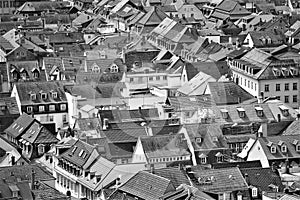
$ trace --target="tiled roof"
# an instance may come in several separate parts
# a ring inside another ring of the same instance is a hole
[[[136,143],[130,143],[126,142],[128,143],[110,143],[108,144],[109,152],[108,159],[125,158],[132,158],[134,146],[136,146]]]
[[[68,92],[73,95],[76,96],[81,96],[82,98],[91,99],[96,99],[101,97],[101,95],[98,90],[97,90],[90,85],[75,85],[71,86],[66,86],[64,87],[66,92]]]
[[[83,131],[98,130],[100,125],[101,125],[100,120],[101,119],[95,118],[80,118],[76,120],[76,123],[78,127],[79,131]]]
[[[170,191],[175,190],[175,188],[171,182],[170,180],[161,177],[147,172],[142,171],[140,172],[139,172],[134,176],[130,179],[123,185],[119,188],[122,191],[130,194],[136,197],[141,198],[145,200],[151,200],[158,199],[165,194]]]
[[[164,125],[160,126],[155,125],[155,122],[152,122],[148,125],[151,126],[152,131],[152,135],[156,136],[157,135],[164,135],[175,134],[179,133],[179,130],[180,132],[182,126],[180,125],[170,125],[166,123]]]
[[[34,197],[34,199],[39,200],[68,200],[69,198],[69,197],[55,189],[45,183],[41,182],[36,186],[36,189],[32,190]]]
[[[0,47],[6,51],[5,53],[7,53],[15,48],[13,46],[7,39],[3,38],[5,37],[0,36]]]
[[[164,18],[168,17],[165,13],[158,8],[154,6],[154,7],[150,8],[152,9],[146,13],[137,23],[145,26],[150,25],[159,25]]]
[[[29,182],[24,181],[20,182],[9,183],[9,184],[5,182],[2,180],[0,180],[0,187],[1,199],[14,199],[12,190],[14,190],[18,191],[18,198],[27,199],[33,199],[33,197],[30,188]]]
[[[240,168],[241,170],[245,168],[257,168],[262,167],[261,162],[259,161],[246,161],[241,162],[229,162],[217,163],[213,163],[212,166],[213,169],[225,168],[229,168],[236,167]]]
[[[181,110],[195,110],[196,108],[200,108],[211,107],[215,105],[215,104],[211,98],[210,95],[202,95],[200,96],[184,96],[172,97],[168,97],[167,102],[167,104],[174,108],[178,111]]]
[[[249,186],[253,186],[257,188],[258,188],[259,192],[263,192],[262,191],[266,192],[270,192],[274,191],[269,185],[273,184],[274,185],[279,187],[279,192],[283,191],[284,187],[284,185],[282,184],[280,176],[276,173],[270,168],[243,168],[245,169],[241,169],[241,171],[243,175]]]
[[[208,178],[212,179],[211,184],[203,184],[199,183],[199,184],[195,183],[195,186],[205,192],[218,193],[222,193],[232,191],[244,191],[248,190],[248,186],[239,169],[237,168],[215,169],[207,169],[207,170],[192,168],[192,171],[196,179],[197,178],[204,179],[204,180]]]
[[[62,87],[59,82],[19,82],[15,84],[15,85],[17,89],[21,103],[24,104],[41,103],[39,102],[52,103],[50,102],[56,103],[61,102],[65,102],[67,101],[66,96]],[[40,91],[41,92],[43,92],[47,94],[47,98],[45,99],[41,99]],[[30,98],[30,94],[35,92],[36,96],[36,100],[31,100]],[[53,99],[52,96],[51,92],[57,92],[57,98]]]
[[[104,130],[100,131],[101,136],[107,138],[109,142],[114,143],[134,142],[136,142],[140,136],[146,136],[148,135],[146,130],[145,127],[140,127],[142,128],[127,129],[123,130],[121,129],[117,130],[119,129]]]
[[[60,158],[66,159],[68,161],[82,168],[89,158],[94,148],[94,147],[80,140],[76,140],[78,141],[74,144],[73,144],[71,148],[70,148],[62,154],[61,153]]]
[[[166,135],[162,136],[156,136],[140,138],[143,148],[143,149],[145,153],[148,158],[158,157],[171,156],[182,156],[189,155],[187,144],[185,140],[181,140],[180,136],[178,135]]]
[[[16,138],[23,134],[32,124],[35,120],[35,119],[28,115],[29,114],[23,113],[20,117],[9,126],[4,132],[11,135],[15,138]]]
[[[226,104],[236,104],[253,98],[255,98],[238,85],[233,82],[209,82],[208,85],[211,95],[217,105]]]
[[[14,97],[5,97],[7,98],[3,97],[5,98],[0,98],[0,106],[3,106],[2,110],[0,112],[0,116],[2,115],[6,116],[11,115],[20,115],[18,108],[17,101],[16,103],[16,98]],[[3,109],[4,107],[5,105],[5,109]]]
[[[296,145],[300,144],[299,143],[299,135],[289,135],[285,136],[281,135],[283,136],[275,136],[263,138],[258,138],[258,140],[268,160],[280,159],[293,158],[300,158],[300,152],[298,151],[297,153],[296,149]],[[281,146],[282,144],[286,145],[287,149],[287,152],[282,152],[281,150]],[[275,153],[271,153],[271,148],[273,145],[277,148]]]
[[[171,181],[173,185],[177,188],[178,187],[182,184],[190,185],[190,182],[184,171],[179,169],[180,168],[176,167],[178,168],[172,167],[168,168],[164,168],[154,169],[154,174],[155,174],[162,177],[167,179]]]
[[[220,149],[229,148],[220,128],[219,124],[187,124],[185,125],[184,126],[189,136],[193,146],[196,151],[203,150]],[[196,138],[203,138],[201,139],[201,143],[196,142]]]
[[[0,170],[0,177],[5,179],[7,183],[16,182],[17,182],[17,178],[21,178],[21,180],[31,180],[31,176],[33,169],[35,173],[35,180],[38,181],[45,181],[54,180],[54,179],[51,173],[42,168],[41,166],[37,165],[33,164],[35,165],[17,165],[6,167],[1,167]],[[13,174],[13,176],[10,175]]]
[[[31,143],[32,144],[42,144],[57,143],[58,141],[54,135],[47,129],[41,124],[39,122],[35,121],[30,127],[21,137],[23,139]]]
[[[299,119],[294,121],[287,127],[287,128],[283,133],[283,135],[299,135],[300,137],[300,121]]]
[[[279,46],[284,43],[284,38],[280,35],[278,34],[277,36],[274,32],[270,31],[253,31],[249,33],[252,39],[254,46],[257,47],[275,46]],[[271,44],[265,42],[264,43],[263,38],[264,40],[271,39]]]
[[[187,66],[186,70],[192,70],[196,72],[191,74],[194,74],[187,77],[190,79],[194,76],[200,71],[205,73],[211,76],[216,79],[218,79],[222,76],[228,73],[228,70],[229,68],[226,62],[222,61],[218,61],[220,62],[201,62],[187,63],[186,66]]]
[[[43,71],[41,71],[38,65],[38,62],[36,61],[22,61],[24,62],[19,62],[11,63],[9,66],[9,72],[13,72],[11,71],[13,70],[18,73],[19,77],[21,74],[22,73],[26,73],[26,79],[28,79],[38,81],[46,81],[45,76],[41,76],[43,75]],[[39,76],[38,78],[34,78],[33,72],[35,71],[33,70],[37,70],[39,72]],[[14,81],[13,77],[13,73],[9,73],[10,77],[10,81],[12,82]]]

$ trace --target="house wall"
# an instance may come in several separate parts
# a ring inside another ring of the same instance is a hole
[[[55,124],[55,131],[57,131],[59,127],[60,128],[64,127],[64,124],[68,122],[69,122],[69,116],[67,112],[62,112],[64,113],[57,113],[37,114],[33,114],[34,118],[41,122],[43,124]],[[50,116],[53,116],[53,121],[50,121]],[[66,119],[64,122],[64,118]]]
[[[256,141],[254,145],[252,147],[248,154],[247,161],[251,161],[260,160],[261,163],[263,168],[267,168],[270,167],[269,164],[268,158],[266,156],[266,154],[265,154],[263,149],[259,141]]]
[[[20,115],[21,114],[23,113],[21,109],[21,104],[18,92],[17,93],[17,89],[15,85],[14,85],[11,93],[11,97],[15,97],[18,107]]]
[[[233,80],[236,83],[249,93],[255,97],[258,97],[260,94],[261,88],[259,83],[258,80],[254,79],[249,76],[245,76],[245,75],[234,70],[232,70]]]
[[[250,35],[251,34],[248,34],[245,39],[243,43],[243,46],[250,47],[250,48],[254,47],[254,44],[252,39]]]
[[[138,139],[137,144],[132,157],[132,163],[148,163],[148,162],[145,155],[142,144],[140,140],[141,139]]]
[[[277,96],[279,96],[281,101],[283,101],[284,103],[285,97],[285,96],[289,96],[289,102],[285,104],[287,104],[292,107],[295,108],[299,108],[300,102],[300,80],[299,76],[294,78],[275,79],[269,80],[262,80],[259,82],[259,86],[260,90],[258,91],[263,91],[264,93],[264,97]],[[269,84],[269,92],[264,91],[266,83],[267,84]],[[287,91],[285,91],[285,84],[288,83],[289,85],[289,90]],[[293,83],[297,83],[297,90],[293,90]],[[276,91],[276,84],[280,84],[280,91]],[[293,96],[296,95],[297,95],[297,102],[293,102]]]

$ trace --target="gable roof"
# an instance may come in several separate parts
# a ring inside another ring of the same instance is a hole
[[[214,100],[217,105],[228,104],[237,104],[253,98],[255,98],[234,82],[209,82],[208,85],[210,94]]]
[[[35,119],[28,115],[29,114],[23,113],[20,117],[9,126],[4,132],[8,134],[9,134],[15,138],[19,137],[21,135],[32,125],[35,120]]]
[[[158,199],[165,194],[170,191],[175,190],[175,188],[171,182],[171,181],[167,179],[148,172],[142,171],[140,172],[139,172],[134,176],[130,179],[123,185],[119,188],[122,191],[130,194],[137,197],[141,198],[145,200],[151,200]]]
[[[284,190],[284,186],[282,183],[280,176],[276,173],[270,168],[243,168],[245,169],[240,169],[247,182],[249,186],[253,186],[259,189],[260,192],[264,191],[265,192],[270,192],[274,191],[269,185],[273,184],[274,185],[278,186],[279,192]]]
[[[195,184],[195,187],[199,188],[205,192],[216,193],[214,194],[221,193],[235,191],[243,191],[248,190],[248,186],[240,171],[237,167],[233,168],[217,169],[208,169],[206,170],[200,169],[196,167],[192,167],[192,171],[196,179],[198,180],[198,178],[206,180],[207,178],[212,179],[211,184],[198,184],[200,185]]]
[[[142,146],[146,156],[149,158],[154,158],[168,156],[166,157],[175,156],[182,156],[191,155],[188,151],[188,149],[186,141],[182,141],[179,135],[159,135],[161,136],[144,137],[140,138]]]
[[[283,133],[283,135],[299,135],[300,137],[299,129],[300,131],[300,120],[298,119],[294,121],[287,127],[287,128]]]
[[[47,103],[51,103],[51,102],[55,103],[62,102],[66,102],[67,100],[65,93],[60,83],[58,82],[18,82],[15,85],[22,105],[23,104],[30,104],[43,102]],[[41,99],[41,95],[39,95],[41,92],[46,93],[47,98],[45,99]],[[32,93],[36,94],[36,100],[32,100],[30,97],[31,92]],[[57,98],[54,99],[51,94],[51,92],[57,92]]]
[[[213,100],[210,95],[201,95],[197,96],[187,96],[169,97],[167,98],[166,103],[177,111],[190,110],[194,110],[200,108],[205,108],[214,106],[215,104]]]
[[[155,6],[150,8],[152,9],[146,13],[137,23],[145,26],[154,25],[159,25],[164,19],[168,17],[164,12]]]
[[[34,121],[32,125],[30,127],[21,137],[22,139],[27,141],[31,143],[32,144],[40,144],[57,143],[58,141],[58,139],[47,129],[41,124],[39,122],[35,121]]]
[[[80,167],[83,167],[89,158],[91,154],[94,149],[94,147],[80,140],[77,140],[72,146],[71,148],[70,148],[58,157],[65,159],[73,164],[74,164]]]

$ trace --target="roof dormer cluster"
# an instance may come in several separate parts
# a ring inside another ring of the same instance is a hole
[[[268,141],[266,144],[269,149],[271,154],[275,154],[279,153],[285,155],[289,154],[287,153],[289,152],[293,152],[300,153],[300,143],[298,139],[291,140],[287,138],[287,140],[284,139],[284,136],[282,140],[278,140],[278,142],[272,141]]]

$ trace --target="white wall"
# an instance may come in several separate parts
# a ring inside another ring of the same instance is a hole
[[[142,144],[140,140],[141,139],[138,139],[136,147],[134,151],[132,159],[132,163],[143,163],[143,162],[147,163],[147,160],[143,149]]]
[[[247,161],[251,161],[260,160],[263,168],[267,168],[270,167],[269,164],[268,160],[259,141],[257,140],[255,144],[253,146],[251,150],[249,151]]]

